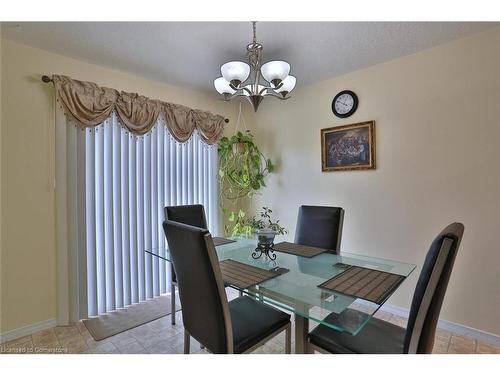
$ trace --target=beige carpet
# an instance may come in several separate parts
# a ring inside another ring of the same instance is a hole
[[[113,311],[107,314],[92,318],[83,320],[83,322],[93,338],[97,341],[101,340],[138,326],[171,314],[171,308],[170,297],[166,296],[161,296],[156,298]],[[181,310],[180,300],[176,299],[176,311]]]

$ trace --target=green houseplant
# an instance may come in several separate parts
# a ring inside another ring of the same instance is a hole
[[[253,140],[253,136],[248,130],[244,133],[239,131],[231,137],[223,137],[219,142],[218,148],[219,158],[219,173],[220,193],[224,198],[232,200],[238,199],[246,196],[250,197],[258,191],[263,186],[265,186],[264,178],[274,170],[274,166],[270,159],[266,159],[255,144]]]
[[[229,209],[223,205],[227,203],[237,206],[240,202],[240,200],[246,198],[251,199],[263,187],[265,187],[265,177],[274,170],[274,166],[271,160],[264,157],[254,142],[253,136],[248,130],[244,132],[239,131],[231,137],[223,137],[219,142],[218,148],[219,160],[219,171],[218,175],[220,190],[222,209],[223,213],[229,223],[225,225],[225,232],[234,236],[242,235],[245,236],[252,234],[252,229],[249,227],[245,212],[241,209]]]
[[[272,211],[269,207],[262,207],[262,211],[260,213],[260,219],[255,216],[247,218],[244,212],[241,209],[238,214],[238,219],[232,218],[235,224],[231,235],[235,236],[240,235],[244,235],[249,236],[253,234],[257,234],[260,241],[260,237],[265,234],[272,235],[272,239],[274,239],[275,235],[283,235],[288,233],[286,229],[280,225],[279,220],[273,221],[271,217]]]

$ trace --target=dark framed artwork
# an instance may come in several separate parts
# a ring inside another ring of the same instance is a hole
[[[322,129],[321,130],[322,171],[336,171],[359,170],[375,169],[375,121],[368,121],[359,123]]]

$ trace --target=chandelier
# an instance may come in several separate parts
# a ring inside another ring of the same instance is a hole
[[[289,63],[279,60],[266,62],[261,66],[263,46],[256,39],[256,21],[252,22],[253,28],[253,42],[247,45],[247,51],[248,63],[240,61],[231,61],[226,63],[221,66],[221,72],[222,76],[214,80],[214,85],[219,94],[223,95],[224,100],[228,101],[236,97],[245,97],[250,103],[256,113],[261,102],[265,96],[271,96],[283,100],[290,98],[289,94],[294,88],[296,84],[296,77],[289,75],[290,69]]]

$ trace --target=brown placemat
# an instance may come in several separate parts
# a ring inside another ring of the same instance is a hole
[[[329,251],[326,249],[318,248],[309,246],[301,245],[293,243],[287,242],[281,242],[274,245],[273,248],[274,251],[282,252],[298,256],[309,258],[313,257],[320,254]]]
[[[404,276],[357,266],[351,266],[344,271],[319,285],[318,287],[341,293],[347,295],[364,299],[379,304],[383,303],[393,292],[405,278]]]
[[[280,275],[280,273],[277,273],[239,262],[231,259],[228,259],[220,262],[220,266],[224,282],[238,288],[245,289]]]
[[[235,242],[237,241],[234,240],[221,237],[213,237],[214,246],[218,246]]]

